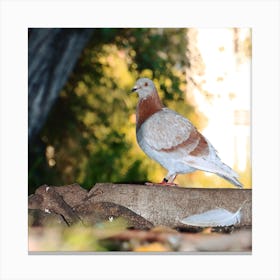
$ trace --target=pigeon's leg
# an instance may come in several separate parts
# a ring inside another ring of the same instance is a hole
[[[177,174],[175,173],[170,175],[166,177],[168,177],[168,181],[165,177],[164,180],[167,180],[167,182],[172,183],[173,183],[173,182],[177,176]]]
[[[157,183],[153,183],[147,182],[144,184],[149,185],[159,185],[172,186],[176,186],[178,185],[172,182],[175,180],[175,179],[177,175],[176,173],[174,174],[170,174],[168,173],[166,177],[161,181],[163,182]]]
[[[177,175],[175,172],[175,174],[171,174],[170,176],[169,172],[167,175],[160,184],[163,185],[173,186],[177,186],[178,185],[172,182],[175,180],[175,179]]]

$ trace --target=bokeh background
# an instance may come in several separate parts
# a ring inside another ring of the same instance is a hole
[[[28,120],[29,124],[28,171],[29,193],[33,193],[36,188],[42,184],[59,185],[78,183],[85,188],[90,188],[97,182],[130,182],[161,181],[167,172],[161,166],[147,157],[137,145],[135,131],[135,110],[138,96],[128,94],[138,77],[147,77],[153,80],[165,105],[190,119],[195,125],[214,145],[223,161],[235,169],[240,175],[240,180],[246,188],[251,188],[250,134],[251,62],[251,30],[247,28],[200,29],[190,28],[102,28],[86,29],[30,28],[28,32]],[[197,171],[191,174],[178,176],[176,182],[182,186],[201,187],[233,187],[230,183],[212,174]]]

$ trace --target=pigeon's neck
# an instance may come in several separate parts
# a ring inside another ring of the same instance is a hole
[[[158,92],[152,92],[154,93],[144,99],[140,99],[137,106],[136,115],[136,129],[138,130],[145,121],[151,116],[155,113],[161,110],[163,107],[162,103],[157,93]]]

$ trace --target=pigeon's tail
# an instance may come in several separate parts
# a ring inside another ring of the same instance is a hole
[[[215,162],[216,166],[221,170],[217,170],[217,172],[216,174],[238,187],[241,188],[243,188],[243,186],[241,182],[238,179],[239,176],[238,175],[234,170],[225,164],[217,157],[218,160]]]
[[[236,186],[240,188],[243,188],[243,186],[241,182],[235,177],[231,176],[227,176],[219,174],[218,174],[219,176],[228,181]]]
[[[228,181],[234,185],[240,188],[244,187],[241,183],[237,178],[238,178],[238,174],[231,168],[222,162],[218,156],[216,156],[213,161],[206,161],[201,159],[194,161],[196,160],[187,161],[188,165],[197,169],[213,173],[219,176]]]
[[[242,183],[238,180],[239,175],[230,167],[224,163],[223,163],[219,157],[216,152],[213,153],[214,159],[213,163],[215,164],[218,169],[216,174],[238,187],[240,188],[244,188],[243,187]],[[215,151],[213,147],[211,145],[212,150],[214,150]]]

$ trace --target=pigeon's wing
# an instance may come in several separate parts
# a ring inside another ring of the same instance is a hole
[[[231,168],[222,162],[218,156],[216,151],[209,141],[201,134],[197,130],[188,119],[171,110],[164,108],[164,109],[156,113],[144,122],[137,134],[138,143],[144,141],[150,148],[160,153],[167,153],[170,157],[188,165],[188,166],[205,171],[217,174],[238,186],[242,186],[240,182],[236,179],[238,176]]]
[[[154,150],[161,152],[173,153],[179,151],[182,157],[192,156],[195,157],[199,156],[205,157],[209,155],[209,146],[207,141],[197,130],[190,121],[179,114],[167,108],[164,109],[151,116],[141,127],[141,132],[142,136],[145,140],[146,144],[150,146]]]

